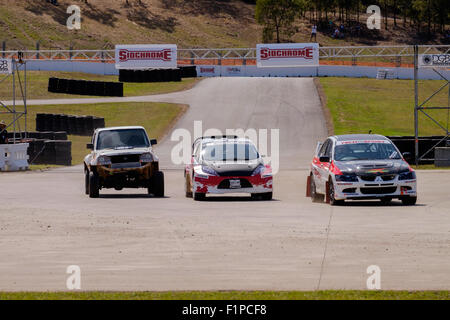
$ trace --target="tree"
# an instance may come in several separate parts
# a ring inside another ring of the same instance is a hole
[[[285,34],[289,36],[294,33],[293,24],[297,15],[299,14],[302,8],[302,0],[257,0],[256,4],[255,15],[258,23],[264,25],[263,37],[265,41],[271,40],[274,32],[276,35],[277,44],[281,42],[281,34]]]

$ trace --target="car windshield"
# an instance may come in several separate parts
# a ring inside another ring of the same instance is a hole
[[[144,130],[140,129],[117,129],[119,130],[114,130],[100,131],[97,142],[97,150],[108,149],[133,148],[149,147],[149,143],[148,138]]]
[[[388,142],[382,143],[359,143],[339,144],[335,147],[334,156],[335,161],[346,161],[369,160],[378,160],[397,159],[401,159],[401,157],[394,145]]]
[[[254,145],[249,143],[215,143],[211,144],[207,144],[202,151],[202,156],[204,160],[209,161],[227,161],[250,160],[254,160],[259,158],[259,155]]]

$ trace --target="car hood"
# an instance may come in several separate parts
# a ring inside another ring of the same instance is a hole
[[[400,159],[379,160],[359,161],[335,161],[335,165],[340,169],[342,173],[347,174],[355,173],[356,174],[376,175],[391,174],[396,174],[402,172],[409,171],[409,165],[404,160]]]
[[[147,153],[152,152],[152,148],[150,147],[148,148],[143,148],[123,149],[117,149],[119,150],[111,149],[105,149],[97,151],[96,154],[99,156],[108,156],[127,155],[131,155]]]
[[[232,171],[252,171],[260,164],[262,164],[262,161],[258,159],[254,159],[256,160],[242,161],[204,161],[203,164],[210,167],[216,171],[216,172],[221,173]]]

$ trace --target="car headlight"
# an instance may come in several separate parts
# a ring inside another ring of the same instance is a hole
[[[336,181],[343,182],[358,182],[358,179],[356,175],[343,174],[341,175],[335,175],[335,177]]]
[[[98,157],[97,161],[98,165],[107,166],[105,165],[110,165],[112,164],[111,161],[110,157],[106,156],[101,156],[99,157]]]
[[[208,166],[202,166],[202,171],[207,174],[209,175],[218,176],[217,172],[215,170]]]
[[[252,174],[252,176],[254,176],[259,175],[263,173],[265,169],[265,166],[261,164],[257,166],[254,170]]]
[[[416,175],[415,171],[408,171],[399,174],[399,180],[414,180],[416,179]]]
[[[153,157],[151,153],[145,153],[140,156],[140,162],[147,163],[149,163],[153,161]]]

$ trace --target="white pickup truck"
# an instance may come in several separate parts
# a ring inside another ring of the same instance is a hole
[[[124,188],[148,188],[148,193],[158,197],[164,197],[164,174],[159,169],[159,160],[151,147],[157,143],[156,139],[150,140],[144,128],[139,126],[130,126],[128,127],[117,127],[103,128],[95,130],[92,138],[92,142],[87,145],[88,149],[92,150],[90,154],[85,157],[84,161],[85,183],[85,193],[92,198],[98,198],[100,190],[104,188],[113,188],[120,191]]]

